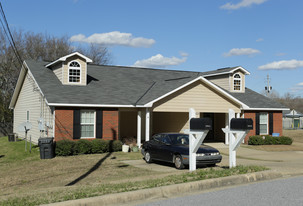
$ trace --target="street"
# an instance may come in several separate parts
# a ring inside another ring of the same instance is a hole
[[[249,184],[236,187],[227,188],[222,190],[218,190],[209,192],[204,192],[199,194],[189,195],[181,197],[160,200],[155,202],[136,204],[139,206],[170,206],[201,205],[226,206],[230,205],[261,206],[286,206],[284,205],[291,206],[303,205],[303,176],[284,179],[280,179],[272,181],[262,182]]]

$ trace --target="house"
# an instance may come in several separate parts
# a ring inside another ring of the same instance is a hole
[[[296,129],[303,128],[303,114],[300,113],[293,109],[294,110],[287,110],[283,111],[283,128],[286,129]]]
[[[14,131],[18,136],[23,137],[23,132],[18,132],[18,126],[25,122],[31,122],[32,127],[28,134],[32,136],[32,141],[37,142],[39,137],[54,137],[56,141],[64,139],[92,139],[96,138],[111,139],[119,139],[123,137],[136,137],[139,145],[143,140],[148,140],[152,134],[162,132],[181,132],[189,127],[188,120],[189,108],[194,108],[199,117],[211,117],[214,127],[206,137],[206,141],[219,141],[228,143],[228,137],[223,133],[221,128],[228,127],[228,110],[233,108],[238,118],[252,118],[254,122],[254,128],[247,136],[245,140],[247,142],[249,136],[257,134],[268,134],[277,133],[282,134],[282,111],[288,109],[276,102],[261,95],[245,87],[245,79],[250,73],[241,66],[225,68],[207,72],[197,72],[166,70],[117,66],[93,65],[91,59],[77,52],[76,52],[52,62],[36,61],[30,60],[24,61],[16,87],[9,107],[14,110]]]

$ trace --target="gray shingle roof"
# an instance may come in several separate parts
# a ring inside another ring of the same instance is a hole
[[[226,68],[203,73],[197,72],[151,69],[130,67],[112,66],[104,66],[88,64],[87,69],[88,74],[86,86],[67,85],[62,85],[51,69],[44,67],[50,62],[39,62],[31,60],[27,60],[26,62],[30,70],[49,103],[62,104],[76,104],[121,105],[129,106],[130,105],[144,105],[191,81],[200,76],[231,71],[237,67]],[[247,88],[245,93],[236,93],[226,92],[252,108],[282,108],[282,106]]]
[[[258,93],[250,89],[246,88],[245,89],[245,93],[240,93],[225,91],[227,92],[234,97],[251,108],[263,108],[261,109],[270,108],[274,108],[278,109],[279,108],[284,109],[288,108],[273,100]]]

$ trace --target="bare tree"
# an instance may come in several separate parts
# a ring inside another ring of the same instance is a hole
[[[25,32],[21,30],[16,30],[12,32],[17,50],[22,60],[31,59],[40,61],[42,60],[53,61],[74,51],[78,51],[92,59],[95,64],[109,64],[111,60],[111,56],[107,48],[100,45],[95,45],[93,44],[86,48],[83,46],[74,47],[69,40],[68,36],[57,37],[46,34],[29,32]],[[8,107],[18,78],[19,72],[21,68],[21,64],[5,35],[4,31],[0,29],[0,125],[0,133],[7,134],[7,126],[2,126],[6,123],[10,124],[13,120],[12,112]]]

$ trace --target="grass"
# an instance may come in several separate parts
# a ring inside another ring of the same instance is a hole
[[[124,160],[143,159],[141,153],[127,153],[119,152],[102,154],[86,155],[82,155],[67,157],[59,157],[41,160],[37,146],[33,148],[31,153],[24,151],[24,142],[8,142],[7,137],[1,137],[0,142],[0,205],[36,205],[82,198],[114,193],[137,190],[142,189],[206,179],[221,177],[265,170],[265,167],[249,166],[241,166],[231,169],[217,167],[213,168],[201,168],[194,172],[172,170],[175,172],[160,172],[142,169],[128,165],[122,162]]]

